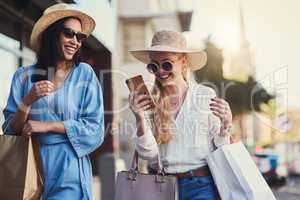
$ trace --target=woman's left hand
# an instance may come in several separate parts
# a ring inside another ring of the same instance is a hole
[[[34,133],[43,133],[47,132],[47,123],[38,121],[31,120],[27,120],[29,121],[24,125],[22,133],[22,135],[26,136],[30,136]]]
[[[226,129],[231,125],[232,121],[232,113],[229,105],[228,102],[222,99],[216,97],[211,99],[212,100],[210,104],[210,108],[214,115],[220,118],[220,119],[222,123],[222,128]]]

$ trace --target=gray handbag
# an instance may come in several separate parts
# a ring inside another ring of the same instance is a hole
[[[176,176],[165,175],[161,160],[159,155],[157,156],[158,162],[158,169],[156,174],[144,174],[139,172],[138,167],[138,154],[136,150],[133,157],[131,169],[128,171],[124,171],[118,172],[116,184],[116,189],[115,200],[178,200],[178,187],[177,180]]]

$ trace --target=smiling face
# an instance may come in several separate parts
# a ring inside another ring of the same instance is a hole
[[[75,36],[70,38],[62,31],[59,35],[59,49],[61,53],[62,59],[69,61],[72,60],[75,54],[79,49],[81,46],[81,42],[77,40]],[[75,33],[82,32],[81,21],[75,18],[70,18],[64,21],[64,28],[74,31]]]
[[[154,73],[155,76],[157,81],[159,81],[164,87],[164,85],[175,84],[182,83],[180,82],[185,81],[183,75],[183,70],[186,70],[187,62],[186,56],[182,54],[166,52],[151,52],[149,55],[151,62],[156,64],[159,66],[158,71]],[[172,70],[164,70],[162,66],[166,63],[171,63],[172,67]]]

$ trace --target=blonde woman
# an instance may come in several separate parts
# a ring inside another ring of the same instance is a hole
[[[181,33],[172,31],[160,31],[154,35],[151,47],[139,50],[131,51],[132,55],[139,60],[147,64],[147,68],[155,77],[155,83],[152,92],[152,96],[156,104],[156,108],[150,111],[150,97],[146,95],[139,95],[133,92],[129,94],[129,99],[130,107],[136,118],[137,132],[137,136],[135,139],[136,149],[141,157],[149,161],[149,170],[155,173],[156,167],[157,155],[160,154],[164,168],[165,173],[176,175],[178,178],[180,200],[196,200],[200,199],[211,200],[219,198],[216,188],[205,159],[208,153],[224,144],[230,143],[228,134],[232,119],[231,111],[226,101],[216,98],[216,94],[212,89],[194,82],[189,77],[189,71],[198,69],[204,66],[206,62],[206,54],[202,51],[194,51],[187,49],[186,41],[184,37]]]

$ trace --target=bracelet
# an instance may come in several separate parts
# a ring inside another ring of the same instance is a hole
[[[229,125],[225,128],[223,124],[221,127],[220,135],[223,136],[230,136],[232,132],[232,123],[228,124]]]

